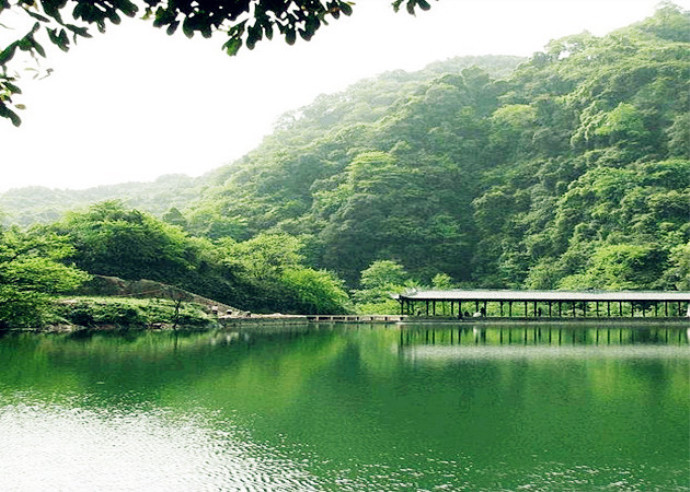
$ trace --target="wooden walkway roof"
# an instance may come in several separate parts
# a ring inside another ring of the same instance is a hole
[[[401,301],[439,301],[443,302],[454,301],[522,302],[643,302],[690,302],[690,292],[668,291],[560,291],[476,290],[435,290],[421,291],[413,290],[393,297]]]

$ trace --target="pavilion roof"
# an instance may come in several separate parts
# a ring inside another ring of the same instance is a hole
[[[559,301],[572,302],[590,302],[603,301],[616,302],[620,301],[625,302],[690,302],[690,292],[668,291],[558,291],[514,290],[426,290],[422,291],[412,290],[392,297],[401,300],[432,301],[504,301],[555,302]]]

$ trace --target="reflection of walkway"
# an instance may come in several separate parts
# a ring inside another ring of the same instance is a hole
[[[453,346],[458,345],[571,345],[631,345],[640,344],[663,345],[688,345],[690,337],[690,330],[677,327],[654,327],[650,328],[638,327],[580,327],[546,326],[537,325],[488,328],[481,326],[437,327],[428,327],[400,326],[399,346],[404,347],[423,345]]]
[[[533,291],[479,290],[413,291],[393,296],[400,302],[400,314],[424,313],[427,317],[440,315],[460,318],[477,315],[484,317],[518,317],[532,319],[544,318],[631,317],[651,317],[678,318],[686,316],[690,315],[690,292],[611,292]],[[424,309],[419,308],[420,303]]]

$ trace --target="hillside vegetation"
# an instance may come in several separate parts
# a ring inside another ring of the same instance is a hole
[[[396,309],[386,294],[410,286],[557,289],[690,289],[690,14],[667,2],[651,18],[598,38],[585,32],[555,40],[528,60],[497,56],[448,60],[414,73],[392,72],[359,83],[338,94],[320,96],[312,104],[283,116],[271,136],[244,158],[195,181],[182,179],[157,193],[155,202],[105,202],[27,231],[6,228],[0,239],[11,258],[12,244],[48,236],[61,251],[51,260],[88,273],[166,282],[244,309],[295,312],[369,312]],[[10,270],[0,259],[0,277]]]
[[[218,186],[208,189],[189,212],[190,230],[210,236],[229,235],[240,241],[264,233],[286,233],[303,238],[311,265],[335,271],[355,287],[363,270],[378,260],[396,260],[414,277],[427,283],[440,272],[465,285],[507,288],[687,288],[690,227],[690,22],[688,13],[666,3],[649,19],[599,38],[585,32],[553,41],[504,80],[494,80],[484,69],[459,67],[430,79],[396,72],[361,83],[340,94],[321,97],[310,106],[285,117],[278,130],[244,160],[218,173]]]

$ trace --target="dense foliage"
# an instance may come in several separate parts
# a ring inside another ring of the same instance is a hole
[[[52,295],[73,290],[89,277],[86,273],[70,265],[65,265],[62,261],[72,253],[72,248],[67,241],[53,234],[38,234],[34,232],[23,232],[16,229],[0,231],[0,330],[12,327],[27,327],[40,325],[43,321],[48,309]]]
[[[353,308],[360,312],[393,311],[397,305],[387,294],[414,286],[555,289],[690,289],[690,14],[667,2],[650,18],[600,38],[584,33],[555,40],[527,61],[512,57],[461,58],[434,64],[417,73],[393,72],[356,84],[341,94],[320,96],[313,104],[285,115],[262,145],[243,159],[204,177],[195,202],[157,202],[159,218],[110,201],[76,213],[46,228],[74,248],[65,258],[87,272],[162,281],[247,309],[284,312],[339,313]]]
[[[327,272],[320,272],[304,266],[300,252],[303,246],[299,239],[286,236],[261,235],[239,244],[228,238],[215,244],[208,239],[190,236],[180,226],[167,223],[146,213],[125,207],[118,201],[105,201],[90,207],[87,211],[69,213],[65,219],[45,228],[71,244],[72,252],[67,258],[80,268],[93,274],[113,276],[128,280],[148,279],[170,284],[229,305],[261,311],[304,312],[344,312],[349,299],[340,282]]]
[[[437,273],[450,274],[455,284],[491,287],[642,289],[677,288],[687,285],[688,243],[690,236],[690,33],[690,15],[671,4],[663,4],[652,18],[600,38],[585,33],[556,40],[505,79],[494,80],[489,73],[499,64],[507,68],[514,60],[493,58],[487,70],[449,66],[434,73],[392,73],[355,85],[345,93],[320,97],[312,105],[285,116],[275,133],[242,161],[217,172],[218,181],[188,213],[190,231],[211,235],[219,229],[241,241],[267,230],[306,237],[309,264],[338,272],[352,286],[358,286],[360,272],[378,260],[396,260],[415,278],[428,285]]]

